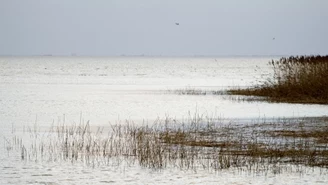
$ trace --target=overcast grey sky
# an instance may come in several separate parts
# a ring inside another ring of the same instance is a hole
[[[0,55],[41,55],[45,54],[60,55],[70,55],[74,52],[78,55],[141,55],[258,55],[328,54],[328,0],[0,0]]]

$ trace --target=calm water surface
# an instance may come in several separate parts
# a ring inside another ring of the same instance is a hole
[[[319,116],[326,115],[328,111],[327,106],[319,105],[284,104],[275,104],[263,102],[242,102],[232,101],[225,96],[216,96],[212,95],[202,96],[193,95],[185,96],[167,92],[187,88],[210,90],[218,90],[255,85],[268,78],[272,78],[271,68],[267,64],[272,58],[249,57],[225,58],[173,58],[137,57],[133,58],[127,57],[105,58],[71,57],[0,57],[0,116],[2,125],[10,126],[13,124],[17,127],[37,121],[41,125],[47,125],[65,116],[68,121],[77,121],[82,113],[84,119],[89,120],[93,124],[102,125],[119,120],[127,119],[136,121],[145,120],[151,121],[159,117],[172,116],[178,119],[186,116],[189,111],[216,117],[232,118],[287,117]]]
[[[89,120],[92,125],[103,126],[123,120],[131,120],[137,122],[147,121],[151,122],[157,118],[174,117],[178,119],[182,119],[196,112],[201,115],[206,115],[213,118],[220,117],[234,120],[247,119],[293,117],[318,116],[328,115],[328,107],[324,105],[311,105],[257,102],[234,101],[226,95],[180,95],[172,92],[180,89],[225,90],[230,88],[247,87],[259,84],[273,75],[271,69],[267,64],[274,58],[252,57],[207,58],[203,57],[178,58],[160,57],[0,57],[0,123],[2,128],[0,132],[1,140],[6,144],[5,137],[25,126],[36,123],[41,127],[48,127],[54,122],[62,122],[64,118],[67,123],[78,122],[81,117],[84,121]],[[114,168],[92,169],[77,165],[65,164],[52,164],[22,163],[18,156],[8,153],[4,147],[0,147],[1,158],[0,173],[0,184],[77,184],[89,182],[99,184],[111,183],[122,184],[144,184],[173,183],[177,184],[205,182],[209,184],[217,184],[217,177],[228,177],[221,184],[242,183],[261,184],[265,183],[270,184],[290,182],[298,182],[302,184],[313,181],[313,175],[306,175],[300,180],[297,175],[284,175],[268,177],[260,177],[237,175],[230,172],[225,172],[220,175],[203,172],[198,173],[169,170],[156,174],[150,170],[137,167],[126,168],[120,167]],[[317,185],[327,182],[327,176],[317,176]]]

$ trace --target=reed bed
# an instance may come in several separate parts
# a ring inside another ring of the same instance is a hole
[[[274,71],[274,76],[273,80],[266,81],[263,85],[256,87],[245,89],[229,90],[230,94],[264,96],[267,97],[272,101],[286,102],[303,103],[311,103],[328,104],[328,56],[292,56],[286,58],[284,57],[276,61],[272,61],[269,63],[272,67]]]
[[[144,167],[158,170],[171,167],[186,170],[194,170],[201,169],[212,170],[235,169],[255,173],[264,172],[281,173],[289,164],[300,168],[307,166],[328,169],[328,122],[325,118],[297,120],[273,120],[268,122],[247,124],[239,124],[231,122],[226,122],[219,119],[212,119],[195,116],[181,122],[171,118],[157,120],[152,124],[137,125],[128,121],[123,124],[111,125],[108,129],[91,127],[89,123],[76,125],[64,125],[55,126],[45,132],[29,130],[25,132],[26,138],[15,136],[11,139],[7,139],[7,149],[18,152],[22,161],[51,162],[68,161],[72,163],[81,162],[94,167],[101,165],[118,165],[122,164],[133,165],[137,164]]]

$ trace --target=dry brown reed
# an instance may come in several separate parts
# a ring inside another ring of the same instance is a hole
[[[8,140],[7,143],[13,143],[14,148],[19,151],[21,160],[28,161],[45,161],[56,162],[60,161],[81,162],[94,167],[100,165],[138,164],[156,170],[171,167],[196,170],[200,168],[205,169],[221,170],[230,168],[252,172],[281,172],[286,165],[290,164],[298,166],[314,166],[328,169],[328,141],[327,137],[328,123],[326,119],[282,120],[274,120],[263,123],[244,124],[226,123],[221,120],[205,118],[196,116],[182,122],[169,118],[156,120],[152,125],[143,124],[138,126],[130,122],[124,124],[112,125],[107,133],[103,128],[92,128],[89,123],[76,125],[61,125],[53,127],[48,132],[33,132],[31,129],[28,133],[30,140],[24,143],[20,137],[14,136],[12,142]]]
[[[272,67],[274,71],[274,77],[273,81],[269,80],[261,86],[247,89],[240,89],[228,91],[232,94],[264,96],[269,97],[269,100],[283,102],[306,103],[313,103],[328,104],[328,56],[292,56],[286,58],[284,57],[276,61],[272,61],[269,63]]]

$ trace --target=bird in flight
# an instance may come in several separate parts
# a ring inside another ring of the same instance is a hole
[[[179,23],[175,23],[177,25],[181,25]]]

